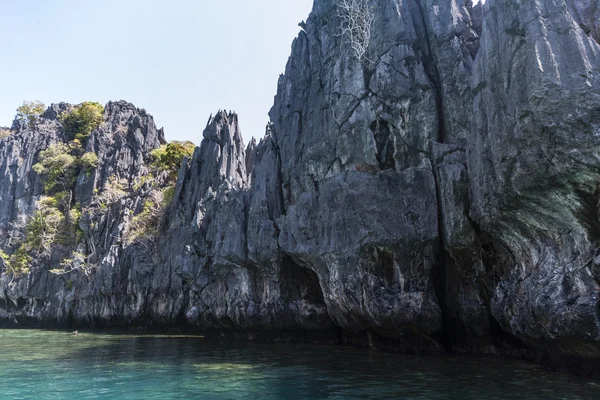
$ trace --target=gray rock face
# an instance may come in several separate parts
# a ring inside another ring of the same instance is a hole
[[[210,118],[192,158],[183,160],[170,204],[163,210],[158,229],[140,239],[128,239],[147,207],[169,185],[167,177],[150,169],[150,152],[165,142],[147,113],[123,102],[108,104],[104,123],[87,139],[86,150],[98,154],[99,164],[91,173],[81,172],[73,193],[84,210],[80,223],[82,242],[59,246],[35,264],[29,275],[16,277],[6,271],[0,296],[0,318],[16,323],[79,324],[152,327],[182,326],[244,337],[281,337],[286,334],[413,351],[451,349],[460,352],[511,353],[525,349],[544,355],[600,361],[600,249],[599,190],[600,85],[599,4],[597,0],[488,0],[482,7],[467,0],[383,0],[371,3],[371,39],[362,58],[340,32],[343,16],[336,0],[316,0],[311,15],[293,45],[285,75],[281,75],[265,138],[244,148],[237,115],[221,111]],[[67,140],[56,117],[70,105],[53,105],[31,129],[16,125],[16,133],[0,141],[0,247],[10,252],[44,187],[32,168],[41,150]],[[76,269],[62,276],[48,272],[74,248],[86,253],[94,271],[89,277]]]
[[[598,146],[600,94],[600,51],[590,24],[599,22],[591,12],[599,7],[595,1],[539,2],[516,3],[496,1],[486,8],[482,36],[482,49],[473,72],[474,98],[468,162],[472,201],[470,213],[482,229],[504,244],[510,253],[511,265],[502,266],[507,272],[496,287],[491,303],[492,314],[505,331],[527,340],[576,341],[598,343],[598,277],[594,264],[599,238],[597,228],[598,158],[595,150]]]
[[[23,228],[26,217],[33,213],[34,204],[36,200],[43,192],[43,184],[31,167],[38,161],[39,152],[46,149],[49,145],[63,141],[64,137],[56,118],[44,119],[39,120],[31,129],[25,128],[17,130],[12,135],[0,140],[0,246],[4,248],[11,247],[11,237],[17,234]],[[15,123],[13,127],[19,124]]]

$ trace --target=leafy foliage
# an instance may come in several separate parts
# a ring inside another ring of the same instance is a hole
[[[130,222],[128,232],[125,239],[126,244],[131,244],[132,242],[141,240],[145,238],[154,237],[157,235],[161,218],[167,206],[173,199],[174,188],[170,187],[161,190],[153,190],[151,194],[144,204],[142,211],[133,217]]]
[[[29,273],[29,265],[31,261],[31,257],[23,247],[19,247],[10,257],[9,262],[4,264],[11,270],[12,274],[25,274]]]
[[[61,229],[64,225],[65,218],[58,208],[57,200],[49,197],[42,197],[38,202],[34,213],[26,225],[24,241],[10,257],[10,264],[11,268],[14,273],[29,273],[29,265],[32,260],[32,254],[38,256],[43,253],[50,251],[50,247],[55,241]]]
[[[80,159],[80,163],[81,167],[85,169],[86,173],[90,174],[92,170],[98,166],[98,164],[99,160],[97,155],[93,152],[88,152],[84,154],[83,154]]]
[[[173,201],[175,193],[175,186],[171,186],[166,188],[163,190],[163,202],[165,206],[165,207],[171,203]]]
[[[87,258],[85,254],[81,252],[73,251],[70,258],[65,258],[60,262],[61,269],[55,269],[49,271],[54,274],[61,275],[76,270],[82,270],[87,277],[93,268],[87,263]],[[70,290],[72,287],[72,280],[71,285],[67,284],[67,288]]]
[[[128,189],[135,190],[134,194],[141,197],[145,203],[130,220],[124,238],[124,245],[156,239],[166,206],[173,200],[175,191],[174,180],[184,157],[191,157],[196,147],[192,142],[172,142],[152,152],[152,165],[149,173],[140,178],[140,187],[129,186],[129,181],[112,176],[100,190],[95,189],[94,198],[83,210],[79,204],[71,205],[75,181],[80,172],[91,173],[99,164],[98,156],[92,152],[84,153],[82,142],[103,122],[103,108],[97,103],[82,103],[73,110],[59,117],[65,129],[72,137],[70,142],[53,144],[39,154],[38,161],[33,168],[43,179],[46,196],[41,197],[37,203],[35,211],[24,226],[24,233],[18,240],[18,245],[12,254],[0,253],[0,266],[15,273],[27,273],[36,260],[63,258],[60,266],[50,272],[61,274],[78,269],[88,275],[92,269],[81,246],[75,252],[73,244],[83,244],[83,232],[78,225],[83,213],[86,222],[85,226],[94,230],[98,220],[90,217],[99,213],[108,218],[107,210],[113,211],[111,206],[130,194]]]
[[[183,142],[177,141],[173,141],[156,149],[151,152],[153,159],[153,166],[159,170],[164,171],[168,171],[172,177],[176,177],[178,171],[184,158],[191,158],[192,155],[195,149],[195,145],[191,142],[187,141]]]
[[[21,106],[17,108],[16,113],[17,111],[16,118],[17,120],[26,122],[27,125],[30,129],[39,117],[44,111],[45,107],[44,103],[37,101],[26,101]]]
[[[58,236],[65,223],[65,215],[59,210],[57,199],[50,197],[43,197],[37,204],[36,209],[33,216],[29,222],[26,229],[26,243],[31,245],[31,250],[35,250],[39,253],[45,251],[50,252],[50,245],[54,243],[58,238]]]
[[[103,189],[101,193],[98,197],[101,205],[106,205],[111,204],[116,202],[127,195],[127,191],[125,190],[127,186],[127,181],[123,179],[119,179],[114,175],[110,176]]]
[[[76,204],[72,209],[70,205],[72,196],[71,192],[60,192],[53,196],[43,196],[38,201],[34,212],[25,227],[25,237],[12,255],[8,259],[8,265],[13,273],[28,273],[30,264],[34,257],[38,258],[43,254],[49,255],[53,244],[58,243],[66,244],[81,241],[81,232],[78,225],[81,214],[80,206]]]
[[[87,138],[91,133],[95,129],[102,123],[103,119],[104,107],[100,104],[96,102],[84,102],[75,107],[75,109],[68,113],[61,115],[60,119],[66,131],[73,136],[73,138],[81,142]]]
[[[95,153],[91,152],[86,153],[79,157],[75,155],[82,153],[81,146],[76,142],[72,142],[67,145],[63,143],[53,144],[40,153],[38,162],[33,167],[34,171],[44,178],[44,188],[47,193],[58,191],[62,191],[70,189],[75,182],[80,170],[83,169],[88,174],[98,166],[99,159]]]
[[[6,270],[10,270],[14,273],[15,272],[11,264],[10,260],[10,256],[7,255],[4,251],[0,249],[0,261],[2,261],[2,265]]]
[[[81,218],[82,214],[82,208],[80,203],[76,203],[74,207],[70,208],[70,200],[69,203],[65,202],[64,211],[66,224],[64,234],[64,238],[66,242],[71,243],[79,243],[83,241],[84,234],[79,226],[79,222]]]
[[[44,177],[44,187],[47,193],[56,190],[66,190],[74,184],[76,178],[77,168],[77,158],[70,154],[71,149],[65,143],[51,144],[46,150],[40,152],[39,158],[39,162],[33,166],[34,171]]]

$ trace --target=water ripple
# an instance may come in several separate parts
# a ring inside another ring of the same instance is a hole
[[[547,373],[530,364],[489,358],[455,358],[409,357],[338,347],[217,343],[195,337],[82,334],[74,336],[59,332],[1,330],[0,335],[0,398],[15,400],[98,399],[102,400],[173,399],[259,399],[263,400],[294,399],[446,399],[585,399],[598,398],[598,384],[564,375]]]

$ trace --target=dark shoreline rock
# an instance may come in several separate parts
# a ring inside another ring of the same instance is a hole
[[[73,192],[75,200],[94,209],[79,222],[85,240],[53,247],[52,252],[34,261],[30,274],[17,277],[5,272],[0,278],[0,320],[31,326],[184,328],[257,340],[296,332],[330,342],[418,353],[497,354],[532,359],[583,374],[598,376],[600,361],[600,156],[600,49],[597,32],[598,1],[571,0],[526,2],[488,0],[483,7],[466,0],[378,1],[373,11],[372,41],[360,60],[339,34],[340,19],[335,0],[316,0],[311,14],[292,46],[292,55],[280,80],[265,138],[244,147],[237,114],[220,111],[209,119],[194,155],[182,162],[171,203],[165,208],[155,235],[127,242],[129,229],[156,191],[144,178],[150,174],[151,152],[166,141],[148,113],[124,101],[107,104],[104,123],[91,134],[85,149],[97,153],[100,165],[89,174],[81,172]],[[72,106],[63,103],[49,107],[32,129],[17,125],[15,133],[0,141],[0,248],[11,253],[45,188],[31,167],[49,144],[68,142],[56,115]],[[94,267],[90,276],[76,269],[60,276],[49,272],[77,248],[85,252]],[[98,196],[109,196],[114,177],[124,181],[123,192],[100,207]],[[167,176],[156,176],[157,186],[164,187]]]

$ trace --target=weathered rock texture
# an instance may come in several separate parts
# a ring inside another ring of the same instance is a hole
[[[409,350],[427,349],[493,353],[523,351],[595,362],[600,359],[600,155],[600,3],[596,0],[488,0],[482,7],[467,0],[371,0],[371,42],[360,60],[340,32],[340,12],[335,0],[316,0],[311,14],[292,47],[292,54],[280,81],[265,138],[244,148],[237,115],[221,111],[209,120],[196,153],[181,166],[172,203],[167,208],[156,237],[127,244],[123,237],[151,188],[133,186],[147,171],[150,151],[160,145],[163,136],[146,113],[122,102],[108,104],[105,123],[89,137],[86,150],[96,152],[102,162],[91,175],[81,174],[74,191],[79,202],[93,205],[96,188],[101,196],[110,176],[127,179],[127,192],[103,214],[81,219],[86,241],[80,244],[95,267],[92,277],[49,274],[57,258],[38,261],[28,276],[3,275],[0,316],[15,323],[84,324],[99,326],[183,326],[253,338],[262,335],[280,337],[286,333]],[[65,139],[56,115],[68,106],[63,104],[49,108],[33,131],[13,126],[18,133],[0,141],[0,247],[8,250],[44,188],[31,168],[40,150]]]

